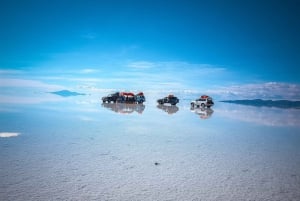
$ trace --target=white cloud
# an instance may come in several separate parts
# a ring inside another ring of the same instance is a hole
[[[132,62],[127,65],[128,67],[136,69],[150,69],[154,67],[156,67],[159,65],[156,63],[145,61],[135,61],[137,62]]]
[[[0,70],[0,75],[5,75],[16,74],[20,74],[24,72],[20,70]]]
[[[59,90],[64,89],[65,89],[65,87],[58,85],[53,84],[49,84],[39,81],[35,80],[19,79],[0,79],[0,88],[1,92],[0,97],[0,103],[19,104],[34,104],[44,102],[48,102],[61,101],[62,99],[61,97],[55,96],[46,92]]]
[[[61,97],[45,93],[43,94],[44,95],[40,94],[37,96],[27,96],[9,95],[0,95],[0,103],[19,104],[36,104],[46,102],[56,102],[66,100]]]
[[[165,61],[161,62],[143,61],[133,61],[135,62],[130,62],[126,65],[127,69],[124,71],[118,71],[115,75],[126,84],[131,83],[133,84],[136,83],[136,86],[142,87],[148,89],[159,89],[163,88],[168,89],[176,89],[180,90],[187,89],[205,89],[209,85],[211,85],[211,82],[223,76],[227,73],[227,69],[221,66],[207,64],[203,64],[191,63],[180,61]]]
[[[62,89],[62,86],[50,84],[47,84],[40,81],[35,80],[19,79],[0,79],[0,87],[25,87],[40,88],[44,88],[49,90]]]
[[[86,121],[91,122],[96,120],[92,118],[87,116],[78,116],[79,119],[83,121]]]
[[[40,76],[39,79],[45,80],[62,81],[74,82],[85,83],[95,83],[104,82],[108,80],[108,79],[92,77],[84,77],[74,76],[70,77],[64,76]]]
[[[300,126],[300,114],[298,109],[286,109],[276,108],[262,107],[246,106],[234,104],[226,103],[222,104],[215,108],[214,109],[214,115],[220,115],[220,116],[240,121],[249,122],[261,125],[272,126]]]
[[[206,73],[215,73],[222,72],[226,70],[226,68],[218,66],[219,65],[203,64],[192,63],[180,61],[169,61],[161,62],[141,61],[134,61],[136,62],[131,62],[127,64],[127,67],[135,69],[142,69],[140,70],[147,69],[153,69],[165,71],[171,71],[175,72],[177,71],[184,72],[188,72],[193,71],[191,72]]]
[[[86,68],[88,69],[84,69],[80,70],[80,73],[85,74],[96,73],[100,71],[98,69]]]
[[[211,94],[216,95],[221,99],[269,99],[276,100],[281,99],[296,100],[300,100],[300,85],[296,84],[287,83],[273,82],[266,82],[268,83],[250,84],[241,85],[225,86],[209,90],[207,90],[207,93]]]

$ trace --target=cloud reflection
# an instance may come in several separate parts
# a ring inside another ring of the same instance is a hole
[[[215,110],[216,113],[221,116],[224,117],[241,121],[253,123],[270,126],[300,126],[300,109],[285,109],[277,108],[261,107],[247,106],[237,105],[225,104]]]
[[[16,137],[20,135],[20,133],[12,132],[1,132],[0,135],[1,138],[3,138]]]

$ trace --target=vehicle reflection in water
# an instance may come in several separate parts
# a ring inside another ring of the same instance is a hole
[[[161,104],[157,105],[157,107],[158,108],[168,113],[168,114],[172,114],[176,113],[179,109],[177,106],[173,105],[169,106],[171,105],[164,105]]]
[[[145,108],[145,105],[141,104],[134,104],[116,103],[102,103],[102,106],[113,111],[117,113],[124,114],[130,114],[134,112],[136,112],[140,114],[142,114]]]
[[[192,107],[191,110],[191,112],[193,112],[198,115],[199,115],[201,119],[207,119],[211,117],[214,111],[210,108],[203,108],[199,107],[201,108],[196,108]]]

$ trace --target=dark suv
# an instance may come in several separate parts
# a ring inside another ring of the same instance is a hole
[[[170,95],[161,99],[159,99],[156,101],[160,104],[169,103],[172,105],[176,105],[179,101],[179,99],[173,95]]]
[[[116,103],[116,102],[119,97],[119,92],[115,92],[117,93],[110,94],[107,96],[102,97],[103,104],[104,103],[108,102],[107,103],[113,102]]]

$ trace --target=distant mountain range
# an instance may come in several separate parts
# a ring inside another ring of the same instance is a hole
[[[65,97],[74,96],[82,95],[86,95],[87,94],[74,92],[67,90],[60,90],[62,91],[48,92],[50,93]]]
[[[300,109],[300,101],[279,100],[267,100],[256,99],[252,100],[231,100],[219,101],[221,102],[239,104],[252,106],[263,107],[270,107],[287,108],[293,108]]]

